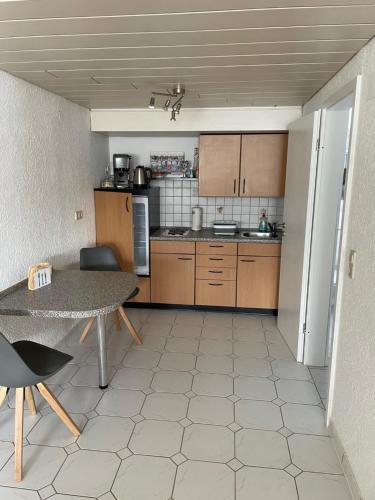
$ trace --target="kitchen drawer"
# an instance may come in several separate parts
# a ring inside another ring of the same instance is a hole
[[[241,256],[281,256],[281,243],[238,243],[238,255]]]
[[[200,280],[202,279],[196,279],[196,297],[195,301],[196,305],[222,306],[233,307],[236,305],[236,281]]]
[[[219,241],[217,242],[196,242],[196,253],[204,255],[210,254],[221,255],[237,255],[237,243],[224,243]]]
[[[158,240],[151,240],[151,253],[180,254],[178,253],[187,254],[195,254],[195,242],[189,241],[180,241]]]
[[[236,256],[218,255],[196,255],[196,261],[197,267],[220,268],[236,268],[236,260],[237,260]]]
[[[196,267],[196,279],[213,280],[236,281],[236,268],[223,268],[201,267]]]

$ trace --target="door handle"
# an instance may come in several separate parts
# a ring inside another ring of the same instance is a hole
[[[222,271],[218,271],[210,270],[207,272],[215,274],[221,274],[224,272]]]
[[[245,192],[246,178],[244,178],[243,181],[243,190],[242,191],[244,195]]]
[[[129,204],[128,206],[129,201],[129,197],[127,195],[125,204],[126,210],[129,214]]]
[[[188,258],[178,257],[178,260],[191,261],[192,259],[193,258]]]
[[[210,248],[222,248],[225,246],[223,245],[209,245]]]
[[[221,258],[214,258],[210,257],[209,260],[214,261],[222,261],[225,259]]]
[[[254,263],[257,261],[255,260],[246,260],[240,259],[240,262],[243,262]]]
[[[209,286],[223,286],[223,283],[209,283]]]

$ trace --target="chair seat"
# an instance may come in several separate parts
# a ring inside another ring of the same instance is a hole
[[[65,366],[65,365],[74,358],[67,354],[40,344],[30,341],[16,341],[12,345],[28,367],[39,377],[44,380],[53,375]]]
[[[136,287],[126,299],[126,301],[127,301],[133,298],[137,295],[138,295],[139,291],[140,291],[138,287]]]

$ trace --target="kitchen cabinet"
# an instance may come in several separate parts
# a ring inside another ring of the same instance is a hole
[[[200,196],[237,196],[239,187],[240,158],[241,146],[241,135],[237,134],[233,135],[201,135],[199,146],[199,192]]]
[[[133,240],[133,225],[132,202],[132,195],[128,193],[117,193],[111,192],[95,191],[95,207],[96,229],[96,241],[97,245],[108,245],[114,250],[123,271],[133,272],[133,251],[134,247]]]
[[[278,303],[278,293],[280,266],[280,245],[276,244],[239,244],[239,253],[237,265],[237,307],[268,309],[277,309]]]
[[[195,293],[194,289],[195,281],[195,242],[151,241],[151,302],[157,303],[193,305],[195,302]]]
[[[150,303],[151,297],[151,292],[150,288],[151,286],[150,281],[150,277],[139,277],[137,287],[139,288],[139,292],[134,298],[129,300],[129,302],[144,303]]]
[[[242,134],[200,135],[199,184],[199,194],[203,196],[280,197],[284,195],[288,135],[284,133],[272,133],[268,134]]]
[[[247,197],[284,197],[288,134],[250,134],[242,135],[241,152],[240,187],[240,196]]]

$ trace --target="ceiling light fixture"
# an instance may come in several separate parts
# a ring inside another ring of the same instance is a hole
[[[173,103],[171,111],[171,121],[176,121],[176,115],[179,114],[182,106],[182,100],[185,95],[185,89],[182,85],[178,84],[171,92],[168,88],[166,92],[154,92],[153,90],[150,100],[149,108],[154,109],[155,107],[155,96],[166,96],[167,98],[164,104],[163,109],[166,111],[168,111],[170,107],[172,98],[176,98],[176,101]]]

